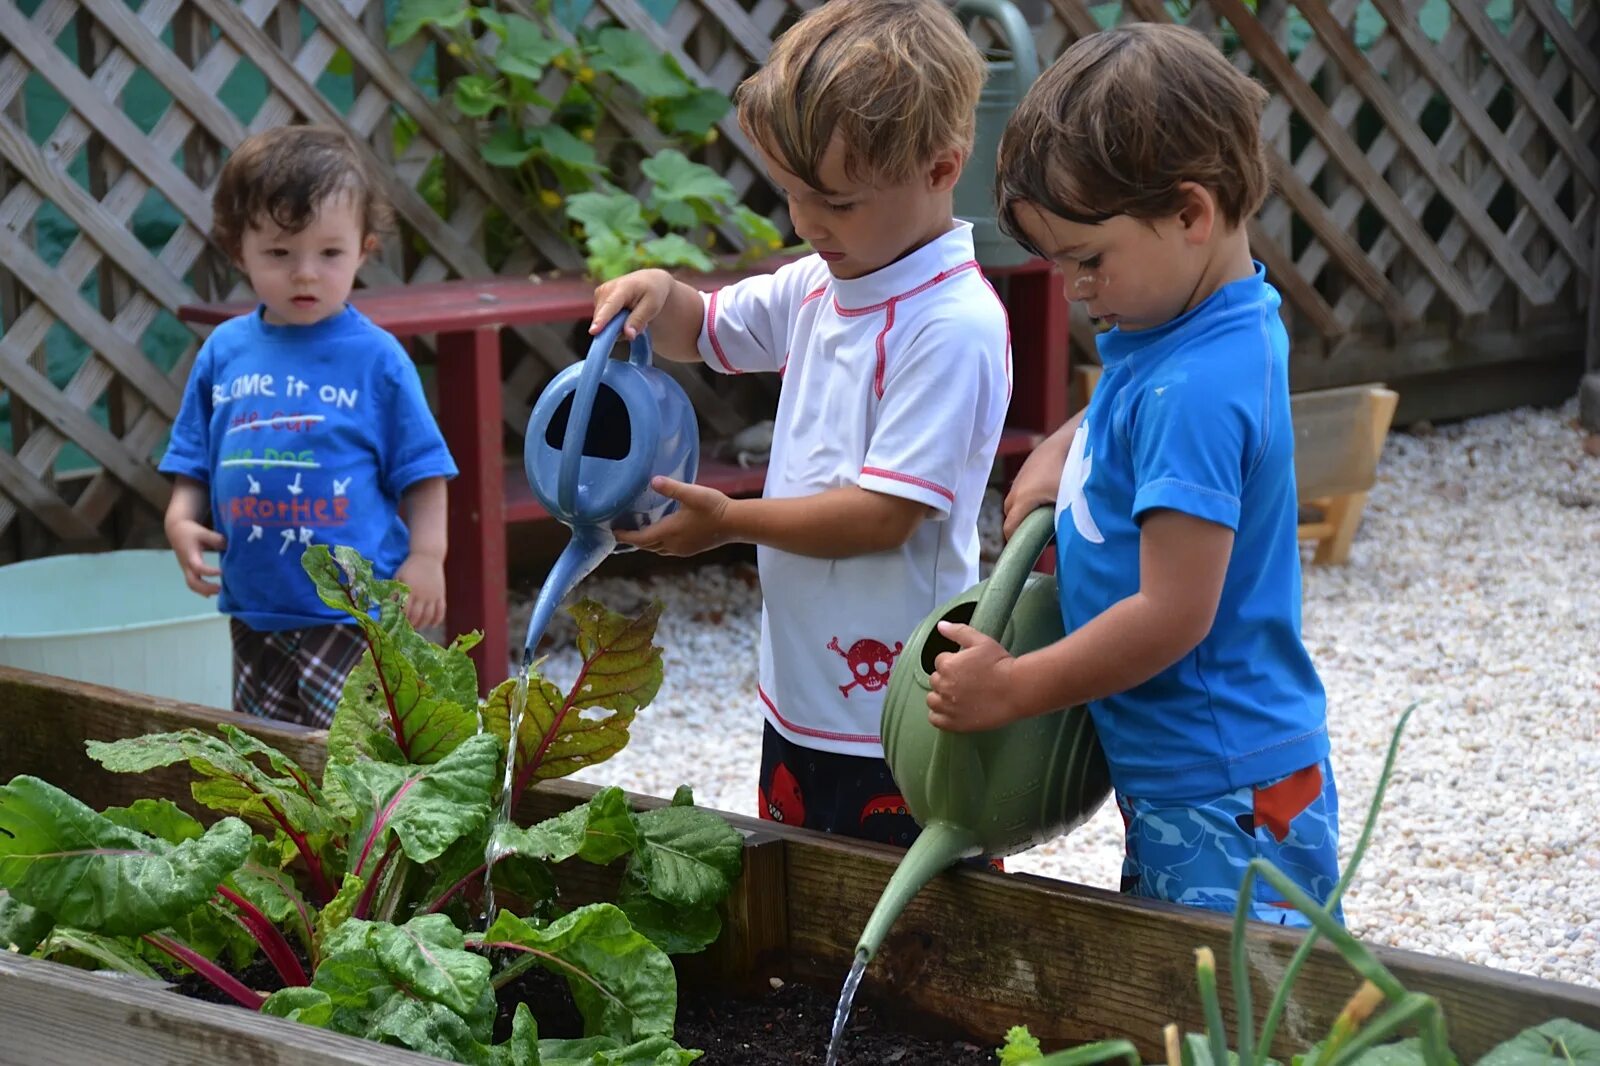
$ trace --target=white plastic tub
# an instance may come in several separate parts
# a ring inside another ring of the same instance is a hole
[[[231,707],[231,643],[227,618],[216,611],[215,600],[189,591],[173,553],[163,550],[131,550],[49,557],[0,567],[0,664],[223,709]]]

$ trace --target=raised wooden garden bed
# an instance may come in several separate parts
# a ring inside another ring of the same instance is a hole
[[[1195,987],[1194,948],[1208,944],[1219,951],[1219,981],[1226,985],[1227,919],[1181,908],[1127,900],[1114,893],[1030,876],[960,869],[938,877],[907,909],[868,973],[861,998],[968,1033],[979,1043],[996,1044],[1010,1025],[1025,1024],[1050,1047],[1113,1036],[1132,1038],[1146,1061],[1162,1061],[1161,1029],[1169,1021],[1195,1032],[1205,1028]],[[234,1008],[192,1002],[145,983],[96,977],[49,963],[0,955],[0,1063],[174,1062],[399,1063],[428,1060]],[[729,815],[728,820],[745,833],[744,875],[729,901],[724,936],[706,953],[682,962],[679,975],[686,984],[744,989],[764,988],[773,976],[836,990],[850,965],[857,937],[898,859],[893,850]],[[0,782],[25,772],[48,780],[98,808],[155,795],[167,796],[197,814],[184,766],[141,776],[110,774],[85,756],[83,743],[238,720],[217,711],[0,667]],[[1600,1029],[1600,992],[1403,951],[1377,948],[1377,955],[1410,990],[1434,995],[1445,1009],[1453,1049],[1468,1062],[1536,1022],[1560,1016]],[[1272,1052],[1283,1060],[1320,1039],[1360,981],[1333,951],[1319,946],[1302,973]],[[1259,1006],[1301,938],[1291,931],[1262,927],[1252,931],[1250,953]],[[322,767],[322,733],[249,721],[241,724],[312,771]],[[570,781],[530,789],[518,814],[523,821],[547,817],[588,799],[594,788]],[[579,896],[606,885],[567,885]],[[666,801],[635,796],[641,808]]]

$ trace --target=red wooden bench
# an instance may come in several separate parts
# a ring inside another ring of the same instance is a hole
[[[525,482],[520,459],[505,454],[502,430],[500,330],[505,327],[583,321],[592,315],[593,284],[579,277],[538,282],[521,278],[486,278],[357,290],[351,302],[376,324],[403,340],[422,335],[437,335],[439,425],[461,473],[449,486],[446,632],[451,635],[479,628],[485,637],[472,653],[485,690],[505,676],[509,661],[506,525],[549,519]],[[1059,425],[1067,413],[1068,357],[1067,307],[1049,263],[1036,260],[1022,266],[986,272],[996,281],[1005,279],[1004,291],[1011,318],[1014,358],[1014,393],[1000,454],[1013,458],[1030,450],[1039,435]],[[697,480],[731,495],[755,495],[764,487],[765,469],[703,459]],[[194,325],[211,326],[254,308],[250,303],[208,303],[182,306],[178,318]],[[743,276],[738,274],[685,275],[701,289],[711,290]]]

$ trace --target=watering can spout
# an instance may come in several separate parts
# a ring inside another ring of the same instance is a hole
[[[875,956],[898,916],[929,880],[956,861],[979,854],[981,850],[976,833],[945,821],[934,820],[925,827],[899,864],[874,909],[857,945],[856,957],[868,962]]]
[[[617,544],[616,538],[608,528],[594,526],[578,526],[573,528],[573,536],[546,577],[534,605],[527,632],[522,663],[524,667],[530,666],[538,643],[548,626],[556,610],[569,593],[602,562]]]

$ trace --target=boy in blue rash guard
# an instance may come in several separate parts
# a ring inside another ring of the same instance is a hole
[[[424,397],[416,368],[398,341],[346,303],[358,269],[375,246],[389,212],[353,146],[337,131],[295,125],[268,130],[241,143],[222,169],[213,203],[216,241],[247,275],[261,306],[214,329],[195,360],[161,470],[176,476],[164,527],[191,589],[204,595],[219,594],[218,609],[232,618],[235,711],[316,726],[328,726],[348,675],[366,646],[350,616],[322,603],[300,560],[310,543],[351,546],[372,562],[377,578],[397,578],[411,587],[406,615],[418,628],[442,623],[445,608],[446,480],[457,472]],[[204,564],[205,550],[221,551],[220,570]]]
[[[982,730],[1067,705],[1087,703],[1106,754],[1125,827],[1124,892],[1232,912],[1248,861],[1269,858],[1315,899],[1326,900],[1338,877],[1337,797],[1329,757],[1324,690],[1301,639],[1301,582],[1285,330],[1279,318],[1279,296],[1251,256],[1245,225],[1267,195],[1268,173],[1258,129],[1265,93],[1196,32],[1172,25],[1133,24],[1086,37],[1072,46],[1034,85],[1009,122],[998,156],[997,196],[1008,232],[1061,268],[1066,294],[1109,328],[1097,338],[1104,372],[1090,405],[1039,446],[1020,473],[1004,505],[1007,537],[1035,507],[1055,502],[1062,610],[1068,636],[1050,647],[1015,658],[967,625],[940,624],[959,649],[939,655],[928,701],[932,723],[951,730]],[[1257,879],[1249,911],[1259,921],[1306,924],[1274,889]]]

